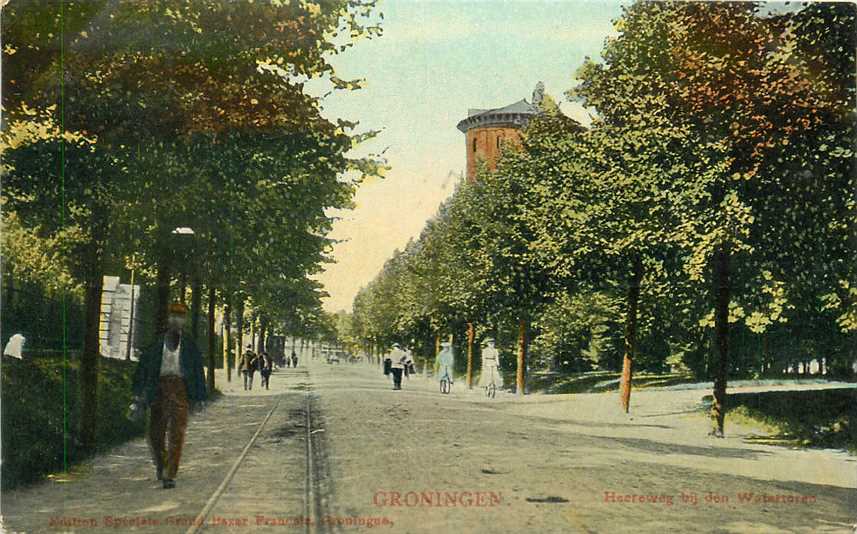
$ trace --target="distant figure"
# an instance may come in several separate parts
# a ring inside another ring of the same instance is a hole
[[[453,381],[454,353],[450,342],[441,342],[441,350],[438,354],[435,361],[435,376],[439,382],[445,377],[446,377],[451,385]]]
[[[404,350],[405,357],[403,361],[404,375],[407,379],[412,375],[417,374],[414,366],[414,362],[411,354],[409,350]]]
[[[404,366],[410,357],[408,355],[398,344],[394,344],[391,352],[388,357],[390,361],[389,365],[393,380],[393,390],[401,390],[402,377],[406,367]]]
[[[183,446],[188,417],[189,403],[193,403],[193,409],[204,409],[207,395],[201,355],[192,338],[183,336],[183,327],[186,321],[187,308],[184,304],[174,303],[169,306],[167,332],[157,338],[153,344],[142,353],[133,380],[134,403],[130,406],[132,418],[141,417],[145,407],[150,405],[149,439],[158,480],[162,480],[164,490],[174,488]]]
[[[503,380],[499,370],[499,352],[495,347],[493,339],[489,338],[483,342],[481,356],[482,354],[482,362],[479,383],[479,387],[486,387],[493,382],[498,389],[502,388]]]
[[[240,366],[239,368],[244,378],[244,390],[252,390],[253,376],[254,375],[257,362],[257,358],[255,354],[252,350],[252,345],[248,343],[246,350],[242,356]]]
[[[285,359],[285,364],[287,368],[290,367],[291,367],[291,358],[290,356],[286,356]]]
[[[9,340],[4,348],[3,355],[13,357],[20,359],[23,359],[22,354],[24,345],[26,341],[25,337],[19,333],[15,333]]]
[[[260,362],[261,368],[260,366],[261,382],[267,391],[268,390],[270,377],[272,373],[273,367],[273,361],[269,356],[267,352],[263,351],[261,355]]]
[[[296,368],[298,365],[298,358],[294,350],[293,350],[291,355],[291,359],[292,367]]]

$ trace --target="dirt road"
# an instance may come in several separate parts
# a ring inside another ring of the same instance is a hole
[[[301,368],[280,370],[273,376],[271,391],[244,391],[236,380],[224,386],[224,397],[191,421],[184,459],[175,491],[158,489],[144,440],[133,441],[49,482],[5,494],[1,497],[4,532],[86,532],[109,529],[119,532],[249,532],[253,531],[332,532],[656,532],[853,532],[857,517],[857,459],[836,451],[792,450],[746,442],[751,429],[730,425],[725,440],[707,437],[708,422],[696,408],[703,391],[635,391],[630,416],[620,413],[616,394],[514,397],[501,392],[492,400],[456,381],[450,395],[441,395],[435,382],[419,376],[406,380],[402,391],[395,391],[376,366],[304,360]]]
[[[395,523],[397,532],[850,532],[857,521],[857,459],[836,451],[792,450],[744,442],[751,429],[732,425],[726,440],[707,437],[708,421],[695,409],[705,391],[635,392],[630,417],[619,411],[617,394],[515,397],[500,393],[491,401],[476,390],[467,393],[458,382],[449,396],[440,395],[435,382],[416,377],[405,383],[405,391],[392,391],[377,369],[364,366],[333,368],[317,374],[316,387],[323,392],[321,406],[331,438],[330,451],[337,494],[334,502],[339,515],[381,514]],[[454,505],[444,497],[459,496]]]

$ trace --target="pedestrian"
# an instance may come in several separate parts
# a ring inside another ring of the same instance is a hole
[[[291,360],[290,356],[286,356],[285,359],[285,364],[287,368],[290,367],[291,367]],[[292,352],[294,352],[293,350]]]
[[[449,384],[453,383],[454,354],[451,342],[441,342],[441,350],[436,357],[435,366],[435,375],[441,382],[445,377]]]
[[[291,357],[292,367],[296,368],[298,365],[298,358],[294,350],[293,350],[291,354]]]
[[[272,373],[273,363],[267,352],[263,351],[261,355],[261,366],[260,371],[262,383],[267,391],[269,388],[269,383],[270,377]]]
[[[387,355],[384,357],[383,364],[383,373],[386,377],[387,376],[391,375],[392,369],[392,361],[391,356]]]
[[[184,441],[190,402],[194,411],[204,409],[207,396],[201,355],[192,338],[183,335],[183,328],[186,321],[187,307],[183,304],[175,303],[170,305],[166,333],[157,337],[154,343],[141,354],[133,380],[134,401],[131,407],[132,418],[141,417],[146,406],[150,407],[150,416],[148,437],[156,470],[156,478],[161,481],[165,489],[174,488]]]
[[[408,378],[412,375],[416,374],[413,360],[410,351],[406,350],[403,350],[404,354],[403,364],[404,374],[405,377]]]
[[[393,380],[393,390],[401,390],[402,377],[405,369],[405,364],[409,357],[405,351],[401,348],[399,344],[394,344],[391,352],[388,357],[391,361],[390,368]]]
[[[240,369],[244,379],[244,390],[252,390],[253,376],[254,375],[257,358],[252,349],[252,345],[248,344],[244,353],[241,358]]]

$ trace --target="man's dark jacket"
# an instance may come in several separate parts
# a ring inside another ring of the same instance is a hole
[[[134,395],[143,399],[146,405],[151,404],[155,399],[160,378],[160,373],[163,354],[164,335],[160,335],[154,343],[142,352],[133,380],[133,391]],[[204,401],[207,395],[201,354],[192,339],[186,335],[182,335],[181,341],[180,366],[187,391],[188,401],[193,402]]]

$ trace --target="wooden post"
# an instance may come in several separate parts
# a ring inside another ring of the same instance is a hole
[[[473,349],[475,334],[475,330],[472,323],[468,321],[467,326],[467,362],[466,381],[468,389],[472,389],[473,367]]]

